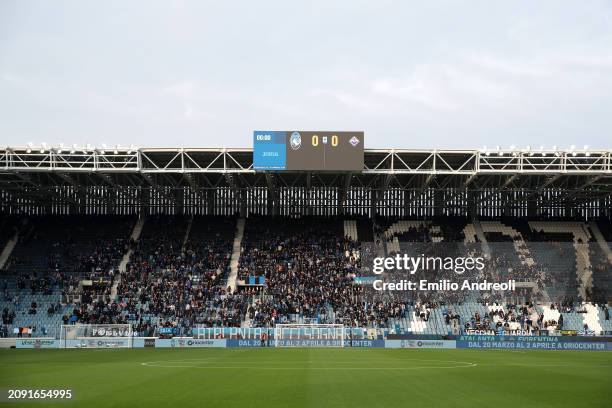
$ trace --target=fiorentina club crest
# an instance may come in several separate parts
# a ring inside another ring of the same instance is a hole
[[[360,140],[355,136],[353,136],[349,141],[350,144],[354,147],[356,147],[360,142]]]

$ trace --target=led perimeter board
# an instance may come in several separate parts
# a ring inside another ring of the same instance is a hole
[[[254,131],[253,168],[257,170],[277,171],[281,170],[294,171],[308,170],[313,171],[362,171],[364,160],[364,132],[301,131]]]

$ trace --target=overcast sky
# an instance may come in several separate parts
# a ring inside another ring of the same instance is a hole
[[[138,1],[44,1],[0,0],[0,145],[51,144],[134,144],[138,146],[251,147],[253,130],[364,130],[366,147],[437,148],[478,148],[485,145],[612,147],[612,1],[583,0],[571,1],[355,1]]]

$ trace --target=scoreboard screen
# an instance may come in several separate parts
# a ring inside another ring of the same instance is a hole
[[[319,171],[323,170],[334,171],[362,171],[364,160],[364,132],[302,131],[254,131],[253,168],[257,170],[282,170],[295,171],[304,170]]]

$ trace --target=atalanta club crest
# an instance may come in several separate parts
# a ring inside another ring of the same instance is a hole
[[[298,132],[294,132],[291,134],[290,141],[290,145],[293,150],[298,150],[301,146],[302,142],[300,133]]]

